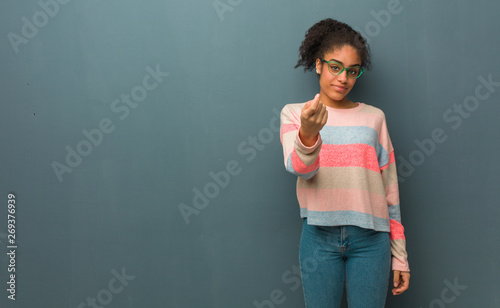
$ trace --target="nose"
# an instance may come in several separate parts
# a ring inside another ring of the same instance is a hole
[[[347,70],[345,70],[342,72],[338,75],[337,74],[337,78],[340,82],[345,83],[347,82]]]

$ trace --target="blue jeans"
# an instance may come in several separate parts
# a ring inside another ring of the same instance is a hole
[[[352,225],[338,226],[316,226],[307,224],[307,218],[304,218],[299,251],[300,267],[306,308],[340,308],[345,284],[348,306],[350,308],[383,308],[385,304],[390,276],[391,262],[391,251],[389,233],[367,229]]]

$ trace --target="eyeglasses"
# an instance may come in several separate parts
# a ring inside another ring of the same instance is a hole
[[[340,63],[336,61],[327,61],[323,59],[321,59],[322,62],[326,62],[328,64],[328,68],[330,72],[334,75],[340,75],[345,69],[347,72],[347,77],[352,79],[356,79],[360,77],[364,71],[364,69],[358,66],[354,66],[346,68]]]

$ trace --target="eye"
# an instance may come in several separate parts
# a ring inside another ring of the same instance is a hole
[[[360,72],[360,68],[356,67],[352,67],[354,68],[349,68],[349,75],[354,76],[360,75],[359,74]]]
[[[331,63],[330,68],[332,71],[333,72],[337,72],[341,70],[342,68],[341,69],[340,65],[336,64],[332,64]]]

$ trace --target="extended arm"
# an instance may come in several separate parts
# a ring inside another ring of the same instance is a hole
[[[322,142],[319,132],[325,124],[327,119],[328,114],[325,106],[319,102],[319,95],[316,95],[314,99],[308,102],[299,110],[288,105],[284,107],[281,113],[281,130],[280,134],[283,147],[284,159],[286,170],[305,179],[309,179],[315,175],[319,167],[319,154]]]

